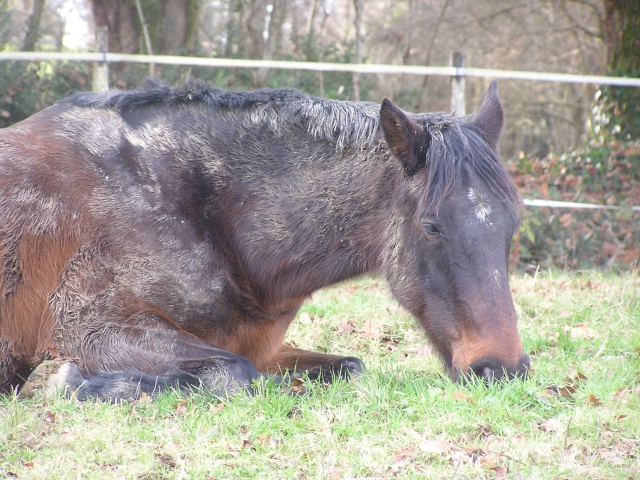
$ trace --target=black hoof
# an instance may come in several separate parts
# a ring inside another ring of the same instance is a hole
[[[331,383],[337,380],[346,380],[360,376],[365,370],[364,363],[360,359],[353,357],[346,357],[333,364],[320,366],[307,371],[305,373],[310,380],[319,380],[326,383]]]

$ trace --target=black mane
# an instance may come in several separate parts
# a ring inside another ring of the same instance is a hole
[[[147,79],[140,90],[130,91],[112,91],[101,93],[79,93],[63,101],[74,106],[113,109],[121,113],[128,110],[151,105],[174,106],[198,104],[218,113],[237,112],[246,114],[252,123],[268,122],[283,128],[293,125],[305,125],[308,133],[316,138],[325,138],[335,143],[338,148],[353,147],[373,147],[378,141],[379,105],[374,103],[330,100],[314,97],[292,88],[262,89],[250,92],[224,90],[213,87],[202,81],[191,81],[174,88],[157,79]],[[464,118],[444,113],[407,114],[413,121],[423,126],[432,138],[422,167],[428,170],[426,189],[426,208],[434,214],[452,189],[461,183],[465,171],[472,177],[478,176],[497,194],[519,206],[520,202],[515,186],[497,155],[489,146],[480,129]]]

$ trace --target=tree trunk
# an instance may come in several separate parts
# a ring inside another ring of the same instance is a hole
[[[239,32],[238,25],[239,23],[236,17],[240,13],[241,5],[240,0],[228,0],[228,19],[226,27],[226,38],[224,54],[225,58],[232,58],[238,51],[239,47],[238,43],[239,39]]]
[[[616,70],[631,71],[637,69],[640,65],[640,2],[623,0],[604,0],[605,14],[603,21],[603,31],[607,49],[608,63],[610,70]]]
[[[248,45],[248,58],[253,59],[258,59],[263,58],[265,48],[263,35],[267,12],[264,0],[250,0],[244,3],[244,8],[247,13],[246,21],[245,25],[247,33]]]
[[[632,1],[624,0],[604,0],[604,16],[602,24],[602,28],[607,49],[607,59],[610,74],[618,76],[640,77],[640,2],[636,0]],[[640,137],[640,111],[638,107],[640,103],[640,89],[628,87],[608,87],[603,89],[603,99],[605,112],[610,115],[608,130],[615,132],[616,137],[622,139],[631,139]]]
[[[273,60],[275,55],[279,52],[281,46],[282,32],[282,26],[285,20],[286,6],[285,0],[273,0],[270,13],[265,49],[263,56],[263,60]],[[257,85],[263,87],[269,72],[269,68],[260,68],[257,73]]]
[[[356,40],[356,55],[355,64],[362,64],[362,17],[364,4],[364,0],[353,0],[353,2],[355,13],[354,21]],[[360,73],[354,72],[352,77],[353,93],[353,101],[360,101]]]
[[[135,20],[137,16],[134,3],[128,0],[91,0],[95,26],[106,26],[109,30],[109,52],[133,54],[139,52],[139,37],[135,27]]]
[[[155,25],[156,39],[154,49],[161,54],[169,54],[182,53],[189,48],[188,44],[191,43],[192,49],[197,25],[198,1],[194,0],[169,0],[165,2],[154,3],[158,16],[153,19],[158,23]]]
[[[199,20],[200,8],[199,0],[188,0],[186,8],[186,22],[184,40],[184,45],[188,54],[192,55],[195,54],[196,48],[197,29]]]
[[[26,31],[21,50],[24,51],[34,51],[40,34],[40,25],[42,14],[44,8],[45,0],[34,0],[32,11],[27,21],[26,27]]]
[[[319,36],[319,41],[318,62],[324,62],[325,44],[325,37],[326,23],[328,19],[332,12],[332,5],[331,0],[325,0],[323,7],[323,16],[322,18]],[[324,75],[323,71],[319,71],[317,75],[318,75],[318,79],[319,93],[321,97],[325,97],[324,82]]]

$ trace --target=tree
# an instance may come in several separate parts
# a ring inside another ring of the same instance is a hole
[[[604,0],[604,15],[602,26],[607,52],[607,60],[609,71],[614,76],[640,77],[640,1],[616,0]],[[640,89],[628,87],[607,87],[602,89],[602,103],[605,123],[610,133],[620,139],[635,139],[640,138]]]
[[[25,36],[22,45],[22,51],[34,51],[36,46],[37,41],[40,34],[40,25],[45,3],[45,0],[34,0],[32,10],[27,22]]]
[[[364,5],[364,0],[353,0],[353,3],[355,12],[354,21],[356,41],[355,63],[359,64],[362,63],[363,58],[362,49],[362,21]],[[354,72],[352,77],[353,93],[353,99],[356,101],[360,101],[360,73]]]
[[[158,2],[150,0],[142,0],[141,5],[145,22],[148,28],[153,54],[171,54],[175,53],[190,54],[194,53],[199,10],[199,0],[169,0],[165,2]],[[128,0],[91,0],[92,9],[96,26],[107,26],[109,30],[109,51],[121,53],[140,53],[148,48],[140,48],[143,44],[142,20],[136,10],[135,2]]]

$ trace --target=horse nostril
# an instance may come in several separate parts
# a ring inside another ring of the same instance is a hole
[[[482,368],[482,373],[481,377],[487,381],[491,382],[494,378],[494,372],[491,368],[487,367]]]
[[[514,374],[515,377],[523,378],[523,379],[527,377],[529,373],[530,367],[530,357],[525,354],[521,358]]]
[[[520,367],[527,371],[530,369],[530,358],[529,356],[525,354],[520,360]]]
[[[501,380],[504,378],[511,380],[515,378],[527,378],[530,362],[530,358],[525,354],[514,367],[508,367],[501,363],[498,359],[492,358],[484,358],[476,361],[471,364],[467,372],[467,377],[476,377],[481,379],[488,383]]]

